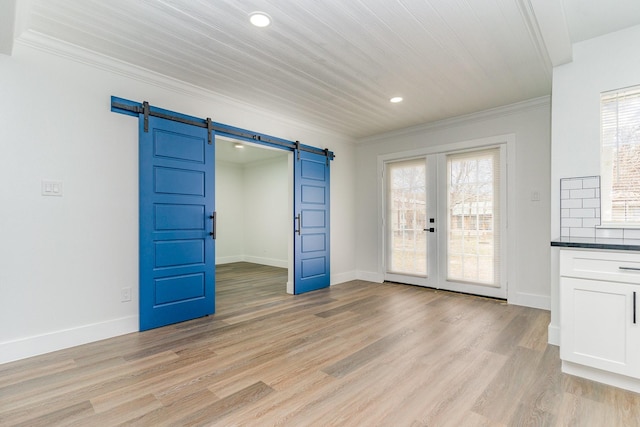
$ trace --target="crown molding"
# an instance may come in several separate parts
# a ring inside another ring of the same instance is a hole
[[[377,142],[399,137],[422,133],[439,129],[443,129],[465,124],[497,118],[541,108],[548,108],[551,104],[551,96],[543,96],[503,106],[472,113],[423,124],[362,138],[355,141],[357,145]]]
[[[535,12],[530,0],[518,0],[517,4],[528,31],[531,42],[535,48],[540,60],[544,65],[544,71],[550,82],[552,78],[552,62],[546,45],[544,36],[542,32]]]
[[[16,40],[16,44],[35,49],[62,58],[76,62],[114,74],[172,91],[179,94],[209,102],[226,104],[234,108],[240,109],[304,131],[308,131],[345,142],[354,142],[353,138],[324,128],[276,114],[271,111],[258,108],[253,105],[193,84],[102,54],[83,47],[60,40],[32,30],[23,32]]]
[[[528,20],[535,20],[538,29],[536,36],[540,39],[537,47],[540,49],[543,45],[553,67],[571,62],[573,58],[573,49],[563,5],[561,1],[535,0],[521,0],[522,4],[526,2],[526,7],[521,5],[521,10],[526,9],[528,14],[533,17]]]

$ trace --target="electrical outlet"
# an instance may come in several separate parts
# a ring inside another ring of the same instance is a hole
[[[131,288],[129,287],[125,287],[121,289],[121,302],[124,302],[131,301]]]

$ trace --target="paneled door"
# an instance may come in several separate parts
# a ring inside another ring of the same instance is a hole
[[[144,131],[144,118],[140,115],[139,152],[140,273],[140,330],[145,330],[204,316],[215,312],[215,215],[214,211],[215,169],[215,154],[213,137],[209,142],[207,129],[157,117],[148,117],[148,131]]]
[[[327,156],[300,150],[296,150],[294,164],[294,293],[299,294],[330,286],[330,226],[329,222],[330,204],[330,189],[329,162]]]
[[[437,274],[437,234],[439,230],[436,214],[436,160],[434,156],[389,162],[385,166],[384,174],[385,178],[386,207],[385,224],[386,257],[385,261],[386,267],[385,280],[424,286],[436,286]]]

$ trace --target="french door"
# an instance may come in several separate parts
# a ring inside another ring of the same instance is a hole
[[[435,238],[437,230],[436,215],[436,164],[434,156],[430,156],[387,163],[385,168],[386,200],[386,280],[424,286],[436,287],[437,273],[437,239]]]
[[[507,298],[503,259],[504,255],[506,188],[504,160],[506,147],[498,146],[490,148],[428,155],[410,159],[386,162],[384,166],[385,186],[385,280],[501,298]]]

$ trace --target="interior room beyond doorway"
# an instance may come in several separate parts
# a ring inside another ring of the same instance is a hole
[[[217,217],[216,266],[234,263],[238,266],[249,263],[289,269],[287,284],[282,283],[282,292],[292,291],[292,219],[293,215],[292,174],[290,159],[291,153],[286,151],[222,137],[216,135],[216,207]]]

